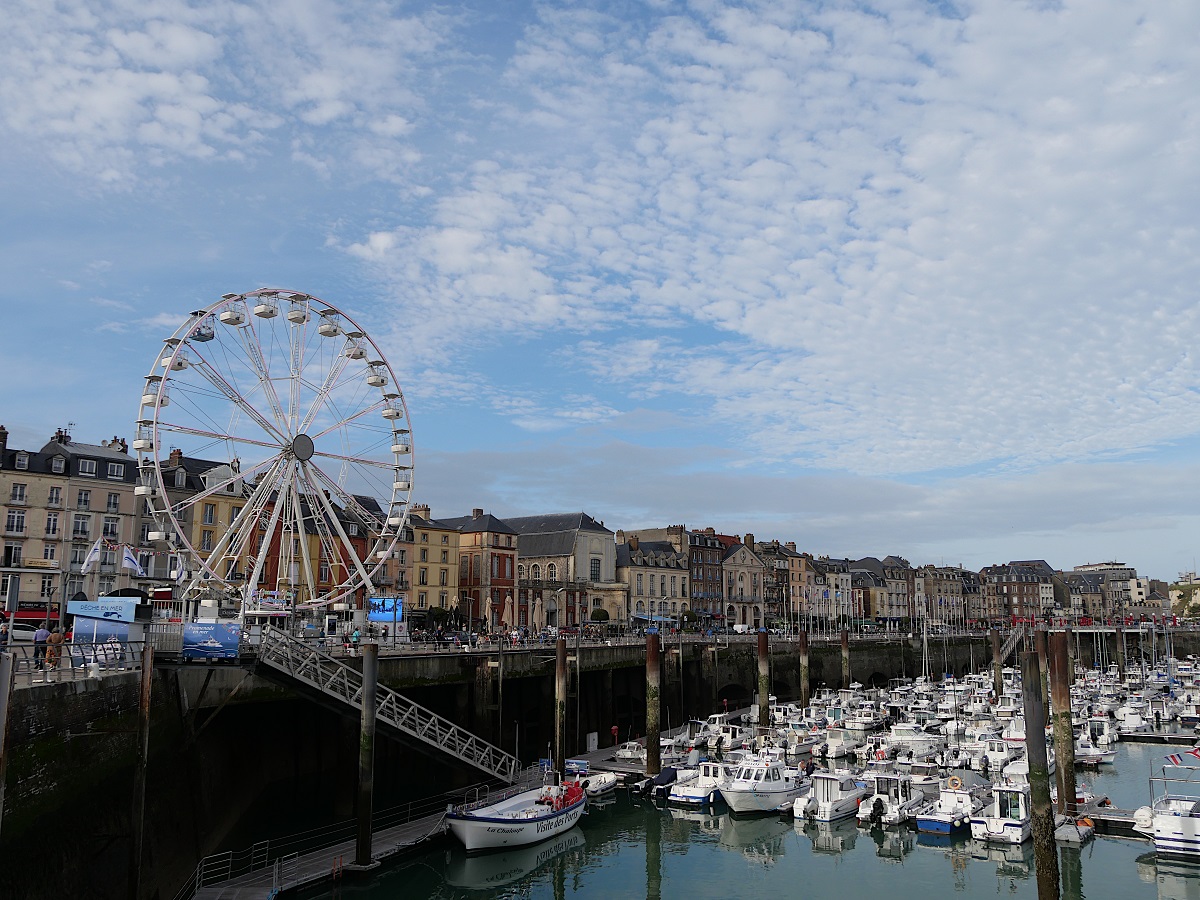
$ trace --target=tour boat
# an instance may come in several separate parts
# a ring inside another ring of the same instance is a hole
[[[796,818],[811,818],[818,822],[830,822],[855,816],[862,801],[866,794],[866,789],[847,773],[817,773],[812,776],[812,783],[807,796],[799,797],[794,803],[793,810]]]
[[[775,813],[783,804],[791,804],[808,790],[809,782],[798,770],[784,766],[780,759],[761,756],[744,758],[733,777],[721,787],[721,794],[731,812],[736,814]]]
[[[527,845],[547,840],[574,826],[585,811],[587,802],[586,793],[580,784],[572,782],[567,784],[545,785],[530,789],[517,788],[476,802],[448,807],[446,818],[450,830],[469,852]]]

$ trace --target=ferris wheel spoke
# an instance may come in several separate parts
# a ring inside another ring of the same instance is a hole
[[[313,520],[315,529],[316,511],[312,509],[311,497],[302,496],[299,488],[298,479],[293,479],[290,486],[292,521],[292,532],[296,535],[302,559],[303,577],[311,599],[319,596],[315,581],[306,521]],[[297,474],[303,478],[302,468]]]
[[[254,515],[253,510],[260,508],[263,501],[270,496],[271,487],[274,481],[273,474],[285,463],[280,458],[267,461],[274,464],[272,469],[260,480],[255,489],[242,507],[235,519],[219,538],[216,544],[209,553],[208,560],[220,557],[242,532],[237,523],[245,521],[248,515]],[[194,503],[185,503],[171,509],[181,511],[189,505],[194,506]]]
[[[322,385],[316,391],[316,395],[298,430],[303,433],[309,429],[318,413],[334,390],[338,380],[350,360],[340,353]]]
[[[264,430],[275,437],[281,442],[286,443],[287,438],[252,405],[202,356],[198,356],[200,364],[193,363],[191,368],[198,371],[207,380]]]
[[[264,531],[262,548],[256,554],[254,567],[246,590],[255,592],[273,539],[283,512],[286,491],[292,477],[294,467],[285,462],[274,485],[274,493],[276,500],[272,507],[268,522]],[[288,558],[290,547],[285,554],[281,538],[280,553],[280,562]]]
[[[159,422],[159,430],[224,441],[229,441],[267,448],[272,450],[281,451],[285,449],[284,444],[263,441],[241,436],[189,427],[171,423]]]
[[[310,460],[306,466],[327,489],[338,496],[343,505],[352,510],[368,525],[372,523],[383,525],[386,521],[386,513],[382,522],[378,515],[367,509],[355,495],[347,491],[331,477]]]
[[[363,408],[357,412],[347,416],[320,432],[312,436],[314,440],[324,436],[362,417],[362,416],[381,409],[385,406],[386,400],[381,399],[375,403]]]
[[[259,379],[278,426],[286,432],[287,426],[287,419],[270,375],[258,336],[257,327],[239,329],[239,337]]]
[[[369,590],[373,589],[371,578],[365,567],[363,562],[354,551],[352,544],[333,508],[330,500],[323,490],[316,490],[315,496],[324,508],[330,522],[338,534],[365,587]],[[312,469],[319,477],[323,475],[318,468],[307,462],[302,462],[301,467],[305,469]],[[362,506],[355,501],[353,506]]]
[[[313,457],[319,457],[387,470],[395,471],[396,466],[394,463],[368,459],[359,457],[353,457],[327,452],[315,451]]]

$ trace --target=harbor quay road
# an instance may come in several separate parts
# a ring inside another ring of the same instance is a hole
[[[645,744],[650,702],[657,697],[658,733],[686,735],[662,753],[666,768],[684,766],[697,725],[714,715],[754,715],[764,665],[775,716],[807,694],[810,707],[848,690],[844,703],[870,703],[885,717],[890,686],[963,685],[976,672],[990,685],[992,660],[1001,649],[1007,678],[1032,635],[1017,631],[994,642],[987,633],[925,635],[905,633],[797,636],[681,633],[572,636],[560,642],[479,641],[454,648],[427,644],[318,647],[307,635],[271,629],[241,647],[236,660],[186,662],[162,634],[107,658],[96,645],[65,653],[58,667],[40,669],[27,647],[10,647],[1,850],[4,859],[37,859],[37,867],[3,866],[0,896],[59,896],[87,877],[90,896],[228,896],[238,878],[258,878],[238,896],[265,896],[288,884],[394,883],[396,867],[452,849],[441,820],[447,806],[488,798],[542,760],[554,760],[556,731],[561,731],[564,755],[614,773],[621,784],[611,796],[591,799],[579,824],[508,859],[466,859],[441,872],[436,883],[469,891],[479,881],[501,892],[519,882],[549,893],[590,854],[633,842],[644,856],[636,896],[687,884],[687,875],[666,863],[680,847],[775,867],[798,841],[818,856],[844,844],[911,867],[927,842],[919,832],[880,835],[800,820],[742,819],[724,807],[687,813],[671,810],[626,786],[646,779],[646,760],[617,759],[622,744]],[[1081,672],[1153,665],[1169,657],[1163,633],[1096,629],[1071,631],[1073,662]],[[364,669],[377,664],[373,759],[373,858],[384,865],[375,876],[355,868]],[[954,873],[1029,869],[1025,851],[986,849],[981,858],[960,840],[935,854]],[[830,721],[792,724],[789,766],[799,762],[800,730],[823,734],[803,751],[821,768],[839,766],[829,754]],[[1171,658],[1183,660],[1200,650],[1190,631],[1171,633]],[[1133,810],[1148,803],[1143,766],[1121,807]],[[589,885],[594,890],[624,890],[624,874]],[[657,653],[656,684],[651,691],[647,662],[651,643]],[[1147,851],[1147,845],[1103,835],[1099,839]],[[1146,707],[1146,722],[1167,728]],[[746,740],[763,735],[747,724]]]

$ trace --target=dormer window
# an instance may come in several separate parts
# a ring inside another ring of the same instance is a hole
[[[96,473],[96,461],[88,459],[80,459],[78,462],[78,474],[86,476],[95,477]]]
[[[186,471],[181,468],[175,471],[174,482],[174,486],[177,488],[183,488],[186,484]]]
[[[62,474],[65,469],[65,460],[61,457],[53,457],[51,464],[52,472],[56,474]]]
[[[27,453],[23,452],[18,452],[15,461],[15,468],[19,470],[27,470],[28,468],[29,457]]]
[[[354,523],[347,523],[347,532],[349,536],[358,536],[358,525]]]

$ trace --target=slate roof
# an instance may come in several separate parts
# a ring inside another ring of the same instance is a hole
[[[477,518],[465,516],[440,520],[446,526],[454,529],[462,533],[492,533],[517,535],[518,533],[503,520],[490,514],[485,514]]]
[[[611,531],[583,512],[548,514],[510,518],[504,520],[520,537],[520,555],[525,558],[553,556],[566,556],[574,553],[577,535],[581,531],[612,535]]]
[[[631,550],[628,543],[616,545],[616,567],[625,567],[636,565],[658,567],[689,568],[688,554],[679,552],[669,541],[639,541],[637,551]]]

